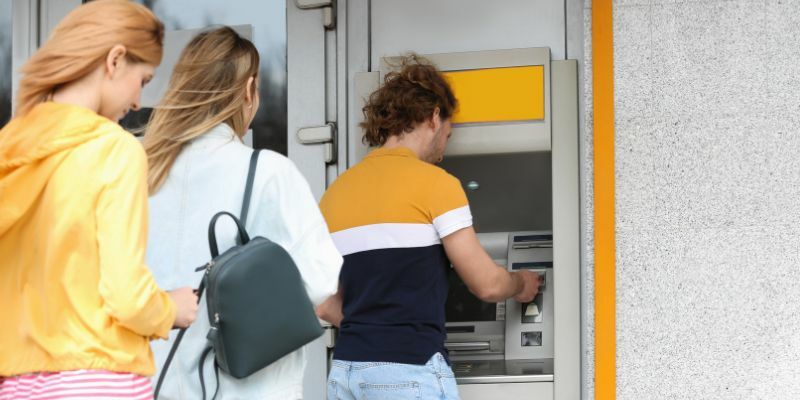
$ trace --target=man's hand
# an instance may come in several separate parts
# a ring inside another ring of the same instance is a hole
[[[498,265],[493,261],[482,247],[475,232],[472,227],[466,227],[441,239],[448,257],[458,274],[473,294],[484,302],[499,302],[513,297],[516,301],[530,302],[537,295],[539,287],[539,274],[526,270],[510,272],[505,268]]]
[[[539,291],[540,281],[540,277],[538,273],[526,270],[512,272],[521,278],[523,285],[522,290],[514,296],[514,300],[523,303],[531,302],[535,298]]]

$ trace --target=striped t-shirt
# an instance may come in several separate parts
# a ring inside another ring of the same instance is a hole
[[[343,301],[343,317],[334,355],[336,359],[350,361],[376,361],[423,364],[437,351],[445,355],[445,304],[448,289],[447,272],[450,265],[440,239],[473,223],[466,196],[458,180],[440,168],[420,160],[409,148],[375,149],[362,161],[341,175],[327,191],[320,204],[335,243],[344,258],[340,279]]]

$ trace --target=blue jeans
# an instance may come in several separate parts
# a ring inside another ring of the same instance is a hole
[[[327,400],[434,400],[459,400],[455,377],[450,367],[440,353],[435,353],[425,365],[420,365],[385,362],[357,362],[333,360],[327,387]]]

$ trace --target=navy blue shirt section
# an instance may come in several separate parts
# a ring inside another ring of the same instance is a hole
[[[393,362],[424,365],[437,351],[448,357],[444,342],[446,338],[444,305],[447,297],[448,285],[447,273],[450,266],[442,245],[438,244],[426,247],[377,249],[346,255],[340,276],[343,298],[343,318],[335,349],[334,358],[347,361],[378,362]]]

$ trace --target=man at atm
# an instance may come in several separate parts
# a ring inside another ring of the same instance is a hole
[[[364,110],[364,141],[376,149],[339,177],[323,196],[320,206],[336,245],[344,258],[338,293],[318,308],[318,315],[340,328],[328,385],[328,399],[363,399],[379,392],[385,398],[459,399],[456,384],[445,349],[445,305],[448,289],[447,271],[451,264],[473,294],[487,302],[498,302],[512,297],[519,302],[530,302],[538,292],[539,275],[525,270],[511,272],[495,264],[482,247],[472,226],[472,217],[466,195],[459,180],[433,164],[441,162],[451,130],[451,119],[458,102],[443,75],[426,60],[414,55],[405,58],[399,71],[388,73],[380,89],[372,93]]]

